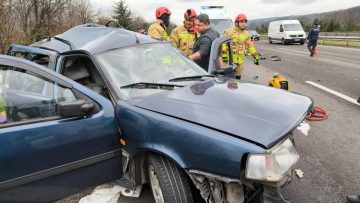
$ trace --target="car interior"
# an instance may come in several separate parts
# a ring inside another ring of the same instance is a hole
[[[99,72],[96,68],[92,61],[87,57],[85,56],[72,56],[64,59],[61,72],[63,75],[83,85],[109,99],[109,93],[104,80],[102,78]]]

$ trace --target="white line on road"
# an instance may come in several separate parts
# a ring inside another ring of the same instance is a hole
[[[357,105],[360,106],[360,104],[356,101],[357,100],[350,97],[333,90],[323,86],[311,81],[304,81],[307,83],[316,87],[332,94],[341,98]]]
[[[306,52],[300,51],[289,49],[283,48],[279,48],[277,49],[283,50],[295,52],[300,53],[307,54],[307,55],[310,53]]]

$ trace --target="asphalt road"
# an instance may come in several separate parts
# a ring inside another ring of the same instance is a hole
[[[304,178],[294,177],[293,181],[283,190],[283,194],[288,197],[294,202],[346,202],[346,194],[360,194],[360,106],[308,84],[304,81],[312,81],[343,94],[357,99],[360,95],[360,49],[355,49],[336,47],[319,46],[319,57],[310,57],[305,46],[297,45],[290,45],[270,44],[264,41],[256,43],[258,51],[264,54],[267,60],[262,60],[260,66],[254,66],[249,58],[246,63],[244,75],[244,79],[258,83],[267,84],[268,79],[275,71],[289,79],[291,90],[310,97],[314,100],[315,106],[323,107],[329,114],[329,118],[324,121],[308,121],[311,127],[308,137],[296,131],[295,135],[296,147],[299,153],[300,157],[296,167],[304,172]],[[281,61],[272,61],[268,59],[274,55],[280,56]]]
[[[281,72],[286,75],[294,77],[297,81],[312,81],[331,89],[342,93],[353,98],[359,99],[360,95],[360,49],[340,47],[324,46],[319,45],[318,48],[319,55],[316,57],[310,57],[306,45],[293,44],[289,45],[274,44],[270,44],[266,41],[261,41],[256,43],[259,52],[267,56],[277,55],[282,58],[281,65],[277,63],[272,63],[268,60],[264,61],[263,65],[275,71]]]
[[[264,54],[267,60],[262,60],[260,66],[253,65],[250,57],[246,59],[243,80],[267,85],[268,80],[275,71],[289,79],[291,91],[312,97],[316,106],[321,106],[329,112],[329,117],[326,121],[308,122],[311,127],[308,137],[296,130],[295,135],[296,147],[300,157],[296,167],[304,172],[304,178],[293,176],[293,181],[282,190],[282,194],[296,203],[322,202],[331,203],[346,202],[346,194],[360,194],[360,106],[308,84],[304,81],[312,81],[353,98],[360,98],[360,49],[355,49],[319,46],[319,56],[312,58],[308,54],[305,46],[297,45],[290,45],[270,44],[261,41],[256,43],[258,51]],[[132,198],[120,197],[116,202],[123,203],[153,202],[149,187],[145,187],[142,192],[140,198]],[[83,196],[90,194],[91,189],[58,202],[77,202]],[[273,55],[281,57],[282,61],[272,61],[268,59]]]

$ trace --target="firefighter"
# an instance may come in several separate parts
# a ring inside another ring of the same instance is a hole
[[[171,43],[178,48],[186,55],[188,56],[192,54],[192,50],[197,33],[196,27],[194,22],[197,15],[194,9],[187,9],[185,13],[184,14],[184,18],[183,25],[181,25],[174,29],[173,30],[170,36]]]
[[[171,12],[168,8],[164,7],[160,7],[156,9],[156,14],[157,22],[151,25],[150,26],[148,30],[148,35],[154,38],[163,40],[170,41],[170,37],[168,35],[166,31],[166,29],[169,25],[170,18]]]
[[[255,65],[259,65],[259,56],[257,52],[253,42],[251,40],[251,36],[247,30],[246,32],[247,24],[247,18],[244,14],[240,14],[236,17],[235,22],[235,27],[225,30],[223,34],[226,35],[230,36],[230,37],[232,41],[233,57],[233,61],[236,65],[236,71],[235,75],[237,79],[241,79],[242,72],[244,68],[245,53],[249,53],[254,59],[254,63]]]

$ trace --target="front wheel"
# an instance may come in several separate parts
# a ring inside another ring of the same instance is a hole
[[[270,37],[267,39],[269,39],[269,43],[272,44],[272,41]]]
[[[281,42],[282,45],[285,45],[285,39],[283,38]]]
[[[150,183],[154,199],[156,203],[165,203],[169,202],[180,203],[193,203],[193,198],[188,180],[185,173],[172,161],[158,155],[150,155],[148,159],[148,171]]]

